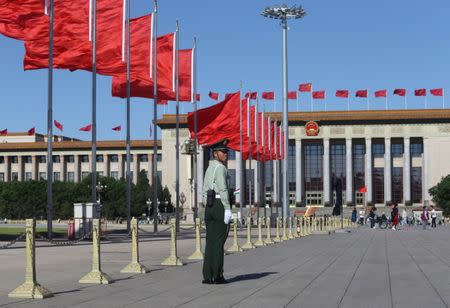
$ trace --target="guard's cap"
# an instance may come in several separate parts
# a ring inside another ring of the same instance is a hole
[[[227,139],[223,139],[211,145],[210,147],[212,151],[218,151],[227,152],[228,150],[227,146],[229,142],[229,140]]]

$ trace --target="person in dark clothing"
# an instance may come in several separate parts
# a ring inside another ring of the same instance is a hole
[[[391,215],[392,227],[393,230],[396,230],[399,220],[399,215],[398,211],[397,204],[393,204],[392,207]]]
[[[351,221],[352,223],[356,223],[357,219],[357,213],[356,208],[354,208],[351,215]]]
[[[371,228],[375,228],[376,217],[375,216],[374,208],[371,208],[370,212],[369,213],[370,226]]]

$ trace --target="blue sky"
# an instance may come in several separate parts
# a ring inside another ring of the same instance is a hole
[[[389,105],[391,109],[404,108],[403,98],[391,96],[394,88],[407,88],[409,108],[424,108],[424,97],[413,97],[413,90],[419,88],[449,88],[450,56],[450,20],[447,15],[450,9],[449,0],[433,0],[426,2],[414,0],[384,0],[372,1],[350,0],[307,0],[300,2],[286,1],[287,5],[301,4],[309,14],[303,19],[290,22],[288,34],[289,90],[296,90],[299,83],[313,82],[315,90],[327,90],[327,110],[342,110],[347,108],[347,100],[333,97],[336,89],[356,90],[368,88],[371,93],[370,105],[374,109],[384,109],[384,99],[373,99],[373,91],[384,88],[389,91]],[[263,0],[194,1],[177,0],[159,1],[158,33],[163,34],[174,31],[176,18],[181,22],[180,48],[191,48],[194,35],[198,41],[198,90],[202,96],[201,107],[214,104],[207,96],[209,89],[222,94],[238,90],[241,80],[245,91],[276,91],[276,97],[281,98],[281,30],[278,22],[264,18],[260,14],[264,7],[282,3]],[[0,129],[7,128],[9,132],[25,131],[34,126],[39,133],[46,132],[47,104],[47,70],[24,72],[22,66],[24,50],[22,42],[0,36],[0,72],[1,84],[0,99],[3,107],[0,118]],[[54,71],[54,118],[63,123],[66,135],[88,140],[91,134],[79,132],[79,128],[91,122],[91,74],[86,72]],[[125,138],[125,132],[115,133],[110,128],[120,124],[125,127],[125,101],[110,96],[111,78],[98,76],[98,140]],[[131,139],[148,139],[153,112],[151,100],[132,98]],[[131,0],[133,18],[152,11],[153,1]],[[428,108],[442,108],[442,98],[428,96]],[[366,100],[351,98],[351,109],[366,109]],[[303,94],[300,98],[300,110],[310,110],[310,98]],[[318,100],[314,103],[314,110],[325,110],[325,102]],[[159,108],[159,114],[175,111],[173,102],[167,109]],[[183,112],[192,110],[190,103],[182,103]],[[271,111],[274,104],[268,101],[266,108]],[[279,99],[274,107],[279,111],[281,107]],[[292,100],[290,109],[295,111],[296,103]]]

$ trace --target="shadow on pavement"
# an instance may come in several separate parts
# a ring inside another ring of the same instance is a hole
[[[259,279],[265,277],[272,274],[276,274],[279,272],[264,272],[260,273],[256,273],[241,275],[239,275],[229,279],[227,279],[229,283],[231,283],[241,281]]]

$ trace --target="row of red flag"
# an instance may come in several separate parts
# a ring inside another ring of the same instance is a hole
[[[96,37],[96,70],[98,74],[112,76],[112,96],[124,98],[127,96],[127,86],[125,52],[127,46],[125,36],[126,0],[96,0],[96,32],[94,37],[92,31],[91,0],[54,0],[53,67],[59,69],[92,71],[92,40]],[[156,47],[157,59],[153,61],[154,49],[153,39],[155,35],[154,14],[149,14],[130,20],[130,69],[131,97],[154,98],[154,83],[152,77],[153,63],[156,62],[158,97],[157,103],[166,104],[168,100],[175,100],[175,70],[176,36],[174,32],[156,38]],[[25,46],[24,70],[44,69],[48,67],[49,30],[48,1],[38,0],[0,0],[0,34],[23,41]],[[179,82],[178,91],[180,101],[193,101],[194,49],[178,50],[178,76]]]
[[[316,91],[312,91],[312,86],[311,82],[306,84],[300,84],[298,91],[301,92],[311,92],[311,97],[314,99],[326,99],[326,90]],[[350,90],[336,90],[335,96],[341,98],[350,98]],[[266,100],[275,100],[275,94],[274,90],[269,92],[262,92],[261,97]],[[429,91],[431,95],[436,96],[444,96],[444,88],[437,88],[435,89],[430,89]],[[365,90],[357,90],[355,93],[355,97],[369,98],[369,92],[366,88]],[[374,91],[374,97],[387,97],[388,93],[389,92],[385,89],[381,90]],[[401,88],[393,90],[393,95],[406,96],[408,90]],[[423,88],[414,90],[414,96],[427,96],[427,90]],[[248,97],[253,100],[256,100],[258,97],[258,92],[247,92],[245,95],[246,99]],[[219,101],[219,93],[210,91],[208,95],[212,100]],[[288,91],[288,99],[298,99],[297,91]],[[225,94],[225,98],[230,94]]]
[[[221,102],[209,107],[197,110],[197,133],[198,143],[204,145],[211,145],[223,139],[229,139],[228,148],[242,153],[242,158],[245,160],[250,157],[263,161],[283,159],[284,155],[284,132],[280,126],[263,113],[257,111],[257,106],[251,106],[249,97],[245,98],[241,100],[240,92],[228,94],[226,98]],[[188,126],[192,138],[194,138],[194,113],[190,112],[187,117],[188,121]],[[241,149],[240,139],[241,133],[244,137]]]

